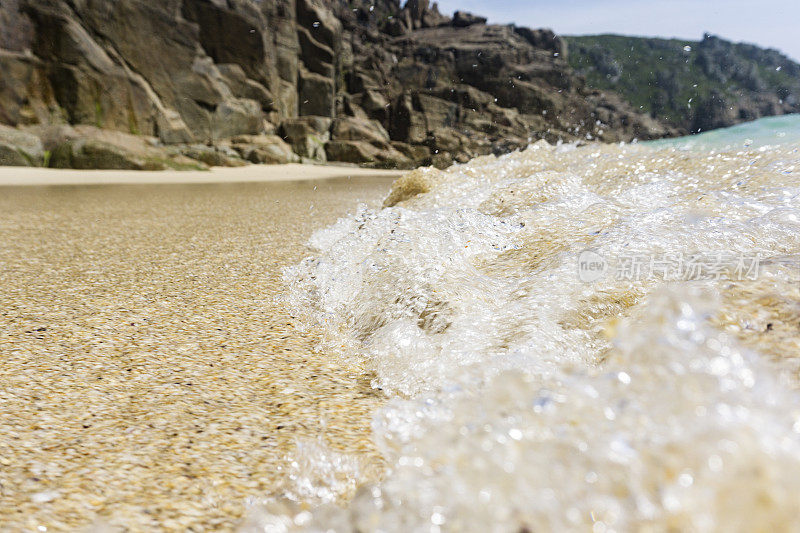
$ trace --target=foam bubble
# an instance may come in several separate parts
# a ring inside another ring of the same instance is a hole
[[[325,351],[375,373],[374,384],[394,398],[374,417],[375,441],[390,466],[382,483],[362,488],[346,508],[325,505],[288,529],[383,531],[452,530],[495,531],[597,527],[603,529],[711,529],[792,528],[800,483],[800,400],[793,377],[800,311],[798,187],[783,170],[799,162],[798,150],[779,146],[753,152],[688,152],[639,146],[548,147],[541,144],[501,158],[487,157],[443,171],[429,170],[399,181],[384,210],[365,209],[314,235],[315,255],[286,273],[293,286],[288,302],[329,333]],[[604,264],[603,275],[588,280],[580,275],[579,259],[587,249]],[[684,268],[681,276],[668,275],[679,261]],[[629,269],[631,259],[641,260],[639,273]]]

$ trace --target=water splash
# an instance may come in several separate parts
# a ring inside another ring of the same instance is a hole
[[[639,146],[551,147],[543,143],[501,158],[487,157],[442,172],[428,169],[398,180],[384,210],[363,209],[311,238],[317,254],[286,274],[293,284],[289,303],[328,332],[327,351],[375,373],[375,384],[394,397],[375,418],[373,435],[390,468],[381,484],[363,487],[345,508],[329,505],[307,510],[298,523],[292,510],[269,514],[286,520],[288,530],[385,531],[579,529],[793,529],[800,483],[800,397],[794,383],[799,322],[800,191],[792,175],[800,157],[793,146],[739,152],[693,153]],[[657,276],[618,277],[610,274],[586,284],[578,274],[578,256],[587,249],[613,264],[628,256],[657,257],[705,254],[757,257],[763,263],[757,277],[736,279],[724,276],[673,281]]]

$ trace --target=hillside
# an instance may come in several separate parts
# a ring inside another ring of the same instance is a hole
[[[646,38],[611,35],[565,37],[569,51],[569,64],[584,77],[589,88],[616,92],[635,107],[643,110],[658,120],[678,128],[685,133],[724,127],[766,116],[800,112],[800,66],[778,51],[741,43],[733,43],[708,34],[700,41]]]

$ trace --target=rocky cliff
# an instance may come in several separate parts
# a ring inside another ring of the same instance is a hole
[[[708,34],[700,41],[630,37],[614,35],[568,37],[571,66],[580,74],[585,76],[588,87],[616,92],[632,105],[643,110],[656,120],[677,129],[683,134],[728,126],[766,116],[800,112],[800,65],[777,51],[742,43],[733,43]]]
[[[675,129],[636,110],[617,95],[586,87],[567,64],[565,42],[550,31],[487,24],[485,19],[463,12],[447,18],[425,0],[373,0],[0,0],[0,124],[0,163],[77,167],[158,168],[248,162],[339,161],[375,166],[408,167],[424,163],[444,166],[482,154],[508,152],[541,137],[551,141],[595,138],[608,141],[658,137],[676,133]]]

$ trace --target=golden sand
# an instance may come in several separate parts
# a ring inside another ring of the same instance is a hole
[[[369,414],[381,401],[358,370],[343,368],[314,352],[315,334],[298,334],[295,321],[274,298],[283,290],[281,269],[300,260],[307,252],[303,244],[314,229],[331,223],[362,201],[377,205],[392,181],[384,177],[307,182],[244,184],[0,188],[0,530],[70,531],[101,523],[133,531],[233,529],[243,515],[248,497],[266,496],[280,485],[286,455],[298,438],[323,438],[334,449],[374,456],[369,438]]]

